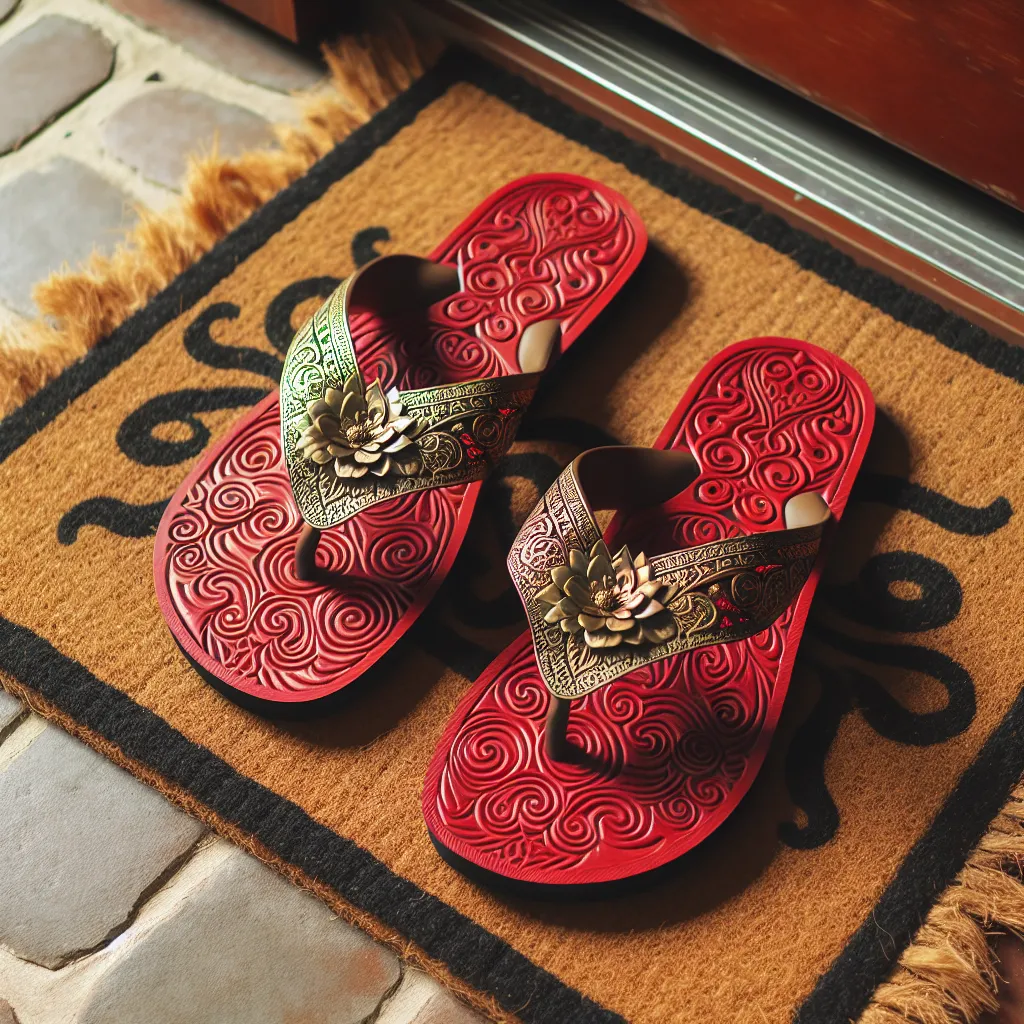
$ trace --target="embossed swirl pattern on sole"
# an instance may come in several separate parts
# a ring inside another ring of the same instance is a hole
[[[222,683],[260,701],[313,699],[337,691],[359,677],[410,626],[442,579],[466,530],[479,485],[462,485],[415,493],[372,508],[322,534],[317,566],[331,574],[329,582],[301,582],[294,575],[293,550],[301,525],[280,451],[278,403],[273,395],[240,421],[227,441],[208,455],[172,500],[162,522],[155,559],[158,593],[172,633],[194,663]],[[367,313],[353,313],[350,326],[364,379],[380,378],[383,387],[412,388],[518,372],[517,341],[529,324],[555,316],[563,321],[563,349],[613,296],[642,256],[645,239],[637,215],[615,194],[576,177],[552,175],[516,182],[480,207],[431,257],[462,265],[467,289],[431,309],[427,318],[385,322]]]
[[[736,805],[761,766],[785,693],[810,594],[809,590],[769,628],[747,640],[699,649],[657,662],[572,703],[567,737],[582,752],[576,765],[552,762],[544,752],[544,723],[549,697],[539,675],[528,633],[487,670],[455,714],[428,774],[423,804],[428,826],[437,843],[479,868],[521,881],[550,884],[614,881],[675,860],[712,831]],[[837,515],[841,512],[870,433],[874,407],[865,383],[838,359],[803,343],[764,338],[763,344],[742,343],[722,353],[694,384],[660,439],[658,447],[689,447],[702,467],[698,481],[666,506],[612,523],[613,548],[625,542],[649,554],[784,525],[782,511],[788,498],[812,489],[824,495]]]
[[[452,535],[466,486],[424,492],[383,503],[323,534],[317,564],[334,578],[333,585],[297,580],[294,571],[294,544],[302,524],[280,456],[279,419],[276,402],[269,403],[233,438],[184,498],[168,529],[167,586],[196,643],[228,672],[263,687],[279,690],[314,689],[351,668],[380,643],[413,602],[417,589],[435,570],[445,547],[437,542]]]

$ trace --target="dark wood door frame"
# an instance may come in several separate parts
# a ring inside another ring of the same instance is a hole
[[[795,0],[769,3],[746,0],[626,0],[630,5],[732,59],[1000,199],[1024,210],[1024,76],[1020,73],[1024,56],[1024,5],[1018,0]]]
[[[446,0],[408,0],[403,6],[410,17],[521,75],[585,113],[656,149],[663,157],[688,168],[775,213],[813,235],[826,240],[861,263],[883,273],[925,295],[1002,339],[1024,345],[1024,314],[987,295],[811,199],[798,194],[741,161],[726,154],[511,37],[477,15]]]

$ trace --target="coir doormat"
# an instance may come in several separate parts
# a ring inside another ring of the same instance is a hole
[[[1021,612],[1017,595],[1024,495],[1024,351],[995,340],[919,297],[495,69],[463,56],[449,58],[252,217],[98,347],[3,422],[0,521],[0,670],[5,684],[438,975],[492,1015],[537,1024],[596,1022],[839,1022],[976,1011],[988,997],[982,925],[1022,918],[1021,887],[1004,864],[1024,847],[1011,798],[1024,765]],[[466,685],[524,624],[503,564],[516,525],[569,457],[599,442],[650,443],[699,367],[729,342],[759,334],[801,337],[838,353],[866,376],[879,404],[879,424],[852,503],[835,542],[771,753],[757,784],[727,824],[649,892],[582,904],[531,902],[492,895],[455,874],[433,851],[420,813],[420,786],[432,749]],[[634,280],[547,380],[513,450],[488,484],[457,566],[427,615],[348,704],[316,722],[270,722],[236,707],[202,682],[176,647],[157,608],[152,571],[153,535],[164,504],[205,448],[275,384],[292,330],[353,267],[382,252],[426,253],[474,205],[511,178],[549,169],[587,175],[625,194],[646,222],[652,245]]]

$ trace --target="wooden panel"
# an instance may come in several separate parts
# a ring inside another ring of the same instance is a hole
[[[270,30],[291,40],[297,42],[299,37],[295,10],[296,0],[222,0],[226,5],[252,19]]]
[[[359,12],[353,0],[244,0],[219,0],[225,5],[252,19],[266,28],[294,42],[310,44],[319,43],[348,27]]]
[[[736,60],[1007,202],[1024,209],[1024,5],[1017,0],[784,0],[768,3],[745,0],[625,0],[634,7],[674,27],[729,58]]]

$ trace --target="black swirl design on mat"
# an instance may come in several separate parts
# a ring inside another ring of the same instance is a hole
[[[351,244],[351,255],[356,268],[360,268],[382,255],[376,248],[376,243],[390,241],[391,236],[387,226],[371,226],[354,233]]]
[[[269,341],[282,355],[286,354],[296,330],[292,325],[292,318],[295,310],[299,304],[312,298],[327,299],[336,289],[341,282],[336,277],[322,276],[302,279],[287,286],[268,304],[264,319],[264,330]],[[280,369],[274,382],[279,381]]]
[[[970,727],[977,706],[973,678],[963,666],[938,650],[924,645],[869,643],[813,619],[807,633],[837,651],[868,663],[917,672],[936,680],[947,692],[947,705],[936,711],[914,712],[902,705],[872,674],[850,667],[829,667],[817,660],[812,663],[822,687],[817,704],[795,735],[785,758],[785,779],[792,802],[807,815],[804,826],[785,821],[779,825],[780,840],[795,849],[812,849],[832,839],[840,824],[840,814],[825,782],[825,763],[843,716],[856,710],[879,735],[904,745],[925,746],[945,742]],[[868,558],[854,583],[820,591],[819,601],[857,625],[892,633],[924,633],[952,622],[962,610],[963,590],[954,573],[943,563],[915,552],[893,551]],[[951,532],[968,536],[988,535],[1005,526],[1014,512],[1008,499],[1001,496],[982,508],[963,505],[940,493],[897,477],[863,471],[853,491],[858,500],[881,502],[921,516]]]
[[[976,709],[976,694],[972,677],[964,667],[943,652],[924,646],[865,642],[816,622],[812,627],[814,636],[839,651],[866,662],[920,673],[937,681],[947,693],[947,703],[942,709],[925,712],[911,712],[901,704],[874,678],[854,669],[843,670],[852,689],[857,709],[879,735],[899,743],[916,746],[927,746],[946,741],[967,729],[973,720]]]
[[[241,312],[240,306],[229,302],[221,302],[212,305],[203,311],[184,331],[183,342],[186,351],[197,361],[216,369],[242,369],[267,377],[277,385],[284,362],[277,356],[256,348],[218,343],[211,337],[211,327],[220,320],[237,318]]]
[[[841,587],[822,589],[821,598],[856,623],[878,629],[904,633],[928,631],[947,624],[955,619],[961,609],[963,597],[961,586],[954,575],[943,563],[914,552],[894,551],[873,556],[866,561],[861,570],[858,581]],[[917,597],[905,597],[893,591],[899,583],[917,590]]]
[[[843,718],[853,708],[849,689],[830,677],[816,666],[822,693],[814,708],[795,734],[785,757],[784,778],[791,800],[804,812],[807,821],[803,826],[787,820],[779,824],[779,838],[792,849],[812,849],[825,844],[835,835],[840,823],[839,812],[826,783],[824,770],[826,760]]]
[[[1013,513],[1012,505],[1006,497],[1000,496],[984,507],[965,506],[940,493],[897,476],[862,471],[853,488],[852,499],[867,502],[878,502],[917,514],[951,532],[973,536],[987,535],[1006,525]]]
[[[122,421],[115,438],[124,455],[143,466],[167,466],[181,464],[200,455],[210,441],[210,431],[196,414],[226,409],[250,407],[267,395],[267,390],[250,387],[224,387],[205,389],[193,388],[165,393],[148,399]],[[279,356],[254,347],[223,344],[213,339],[212,328],[221,320],[237,320],[242,309],[232,302],[217,302],[203,309],[183,331],[183,347],[194,360],[217,370],[246,370],[278,383],[283,362]],[[74,544],[83,525],[96,525],[124,538],[140,538],[154,535],[169,498],[137,506],[114,497],[100,496],[77,503],[60,518],[56,535],[60,545]],[[263,324],[268,338],[278,350],[285,353],[294,332],[290,321],[298,304],[312,297],[327,298],[341,282],[335,277],[325,276],[301,279],[285,287],[268,305]],[[174,440],[157,436],[158,429],[172,424],[188,427],[189,437]]]
[[[208,389],[185,389],[156,396],[146,401],[123,421],[116,435],[117,445],[127,457],[143,466],[168,466],[178,464],[200,455],[210,440],[210,429],[197,417],[196,413],[251,406],[266,396],[267,390],[245,387],[227,387]],[[184,424],[191,432],[187,439],[170,440],[154,435],[156,428],[171,424]]]
[[[90,525],[99,526],[122,537],[139,538],[155,535],[161,517],[168,503],[168,498],[147,504],[135,505],[110,497],[96,497],[77,504],[62,516],[57,526],[57,539],[60,544],[69,545],[75,542],[82,527]]]
[[[844,716],[857,710],[878,734],[897,743],[915,746],[928,746],[949,740],[969,727],[976,712],[976,695],[972,678],[964,667],[943,653],[928,647],[864,643],[815,622],[807,633],[846,653],[871,663],[916,671],[937,681],[946,690],[947,702],[943,708],[927,712],[913,712],[902,705],[881,683],[869,674],[852,667],[832,667],[817,659],[803,661],[812,666],[822,688],[816,705],[795,734],[785,757],[784,775],[792,802],[804,812],[807,820],[802,827],[787,821],[779,825],[779,838],[793,849],[814,849],[832,840],[840,825],[839,811],[825,781],[825,763]]]

